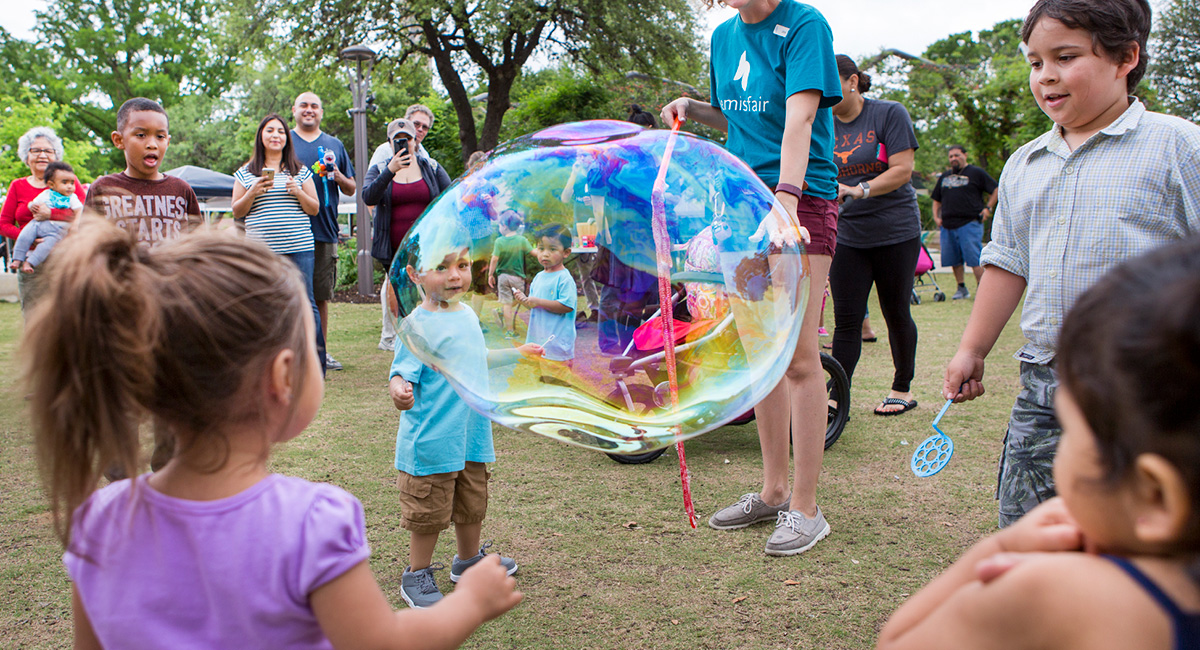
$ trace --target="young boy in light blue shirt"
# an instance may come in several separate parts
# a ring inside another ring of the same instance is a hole
[[[542,368],[543,375],[560,379],[571,370],[576,337],[575,316],[577,304],[577,286],[569,271],[565,268],[564,261],[570,250],[572,239],[569,229],[560,224],[553,224],[537,232],[534,252],[543,269],[533,279],[528,297],[518,289],[513,292],[518,302],[530,309],[529,323],[526,343],[541,345],[544,349]]]
[[[943,393],[947,399],[970,400],[983,394],[984,361],[1024,294],[1021,328],[1028,341],[1015,355],[1021,363],[1021,388],[1006,432],[998,489],[1000,527],[1007,526],[1056,493],[1052,467],[1061,427],[1052,407],[1057,383],[1054,362],[1061,322],[1077,298],[1117,263],[1159,246],[1200,233],[1200,127],[1181,119],[1147,111],[1133,93],[1147,66],[1146,45],[1151,25],[1151,9],[1147,0],[1038,0],[1023,23],[1022,38],[1030,68],[1030,88],[1039,106],[1056,124],[1049,132],[1020,148],[1007,162],[999,184],[999,201],[990,241],[980,260],[985,267],[972,312],[957,352],[946,368]]]
[[[487,511],[487,463],[495,461],[490,421],[472,410],[447,381],[446,375],[461,383],[469,394],[487,395],[489,357],[505,355],[515,362],[512,352],[489,353],[476,313],[457,299],[471,287],[471,261],[468,245],[433,246],[405,269],[408,277],[418,288],[423,300],[401,323],[389,380],[389,392],[401,415],[397,438],[395,461],[402,514],[401,526],[411,532],[410,565],[402,574],[401,595],[412,608],[430,607],[443,598],[432,573],[443,565],[431,563],[439,533],[454,522],[458,553],[451,563],[451,581],[457,583],[463,572],[483,558],[487,545],[480,546],[482,523]],[[421,349],[432,358],[435,368],[423,363],[404,343],[404,339],[419,340]],[[536,357],[542,352],[538,346],[526,345],[517,349],[518,353]],[[510,576],[519,568],[513,559],[502,556],[501,562]]]

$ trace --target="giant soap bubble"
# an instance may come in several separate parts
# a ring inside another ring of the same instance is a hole
[[[794,216],[784,214],[770,191],[743,162],[705,138],[613,121],[587,121],[551,127],[497,147],[487,162],[458,180],[429,207],[401,244],[389,275],[402,307],[398,335],[420,360],[440,370],[471,407],[499,424],[609,453],[643,453],[712,430],[750,409],[777,384],[793,354],[808,289],[807,267]],[[575,296],[576,310],[563,315],[535,314],[521,307],[514,334],[507,335],[496,293],[486,292],[488,265],[494,252],[510,260],[513,238],[499,246],[501,222],[516,229],[535,251],[508,267],[526,272],[526,285],[542,270],[538,246],[550,251],[555,238],[566,238],[571,248],[564,261],[575,288],[558,272],[540,280],[541,294],[562,305]],[[462,336],[458,327],[475,322],[470,310],[479,309],[487,351]],[[675,391],[671,387],[664,327],[674,327]],[[659,277],[667,278],[672,296],[665,320],[660,313]],[[673,145],[662,193],[653,190],[669,142]],[[529,342],[546,347],[542,358],[522,354],[517,347]],[[656,242],[654,202],[659,197],[661,224]],[[430,315],[445,311],[457,325]]]

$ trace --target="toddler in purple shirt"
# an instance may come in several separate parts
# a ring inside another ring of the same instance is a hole
[[[35,438],[72,587],[76,648],[454,648],[483,623],[514,607],[522,597],[494,556],[467,570],[454,593],[430,609],[393,611],[370,572],[363,509],[358,500],[340,488],[267,472],[271,445],[296,437],[313,421],[323,394],[323,379],[313,343],[314,323],[298,270],[261,244],[219,233],[196,233],[152,249],[139,248],[128,234],[104,220],[85,217],[62,243],[56,273],[48,279],[49,307],[36,314],[28,328],[28,379]],[[146,421],[175,438],[175,456],[158,472],[138,476],[139,428]],[[96,491],[101,476],[111,469],[132,476]]]

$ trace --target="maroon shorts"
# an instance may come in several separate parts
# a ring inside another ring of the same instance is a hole
[[[806,246],[806,252],[811,255],[822,255],[832,257],[835,253],[837,234],[838,204],[835,200],[825,199],[804,194],[799,199],[797,210],[797,216],[799,223],[807,229],[811,238],[811,243]]]

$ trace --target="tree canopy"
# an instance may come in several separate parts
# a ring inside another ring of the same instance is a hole
[[[287,24],[311,52],[334,52],[352,43],[376,43],[382,58],[403,61],[417,55],[429,59],[453,109],[463,159],[476,150],[488,150],[498,144],[505,114],[513,105],[513,87],[533,57],[562,58],[595,72],[636,68],[643,71],[695,78],[702,74],[702,58],[695,15],[686,0],[654,0],[637,4],[635,12],[628,3],[603,0],[484,0],[468,3],[451,0],[414,0],[408,3],[358,3],[345,0],[318,0],[313,4],[297,5],[287,0],[254,1],[276,24]],[[472,100],[476,93],[486,93],[482,118],[476,113]]]
[[[1152,49],[1151,72],[1160,99],[1169,111],[1193,121],[1200,121],[1200,0],[1170,0],[1159,15],[1159,24],[1154,45]]]

